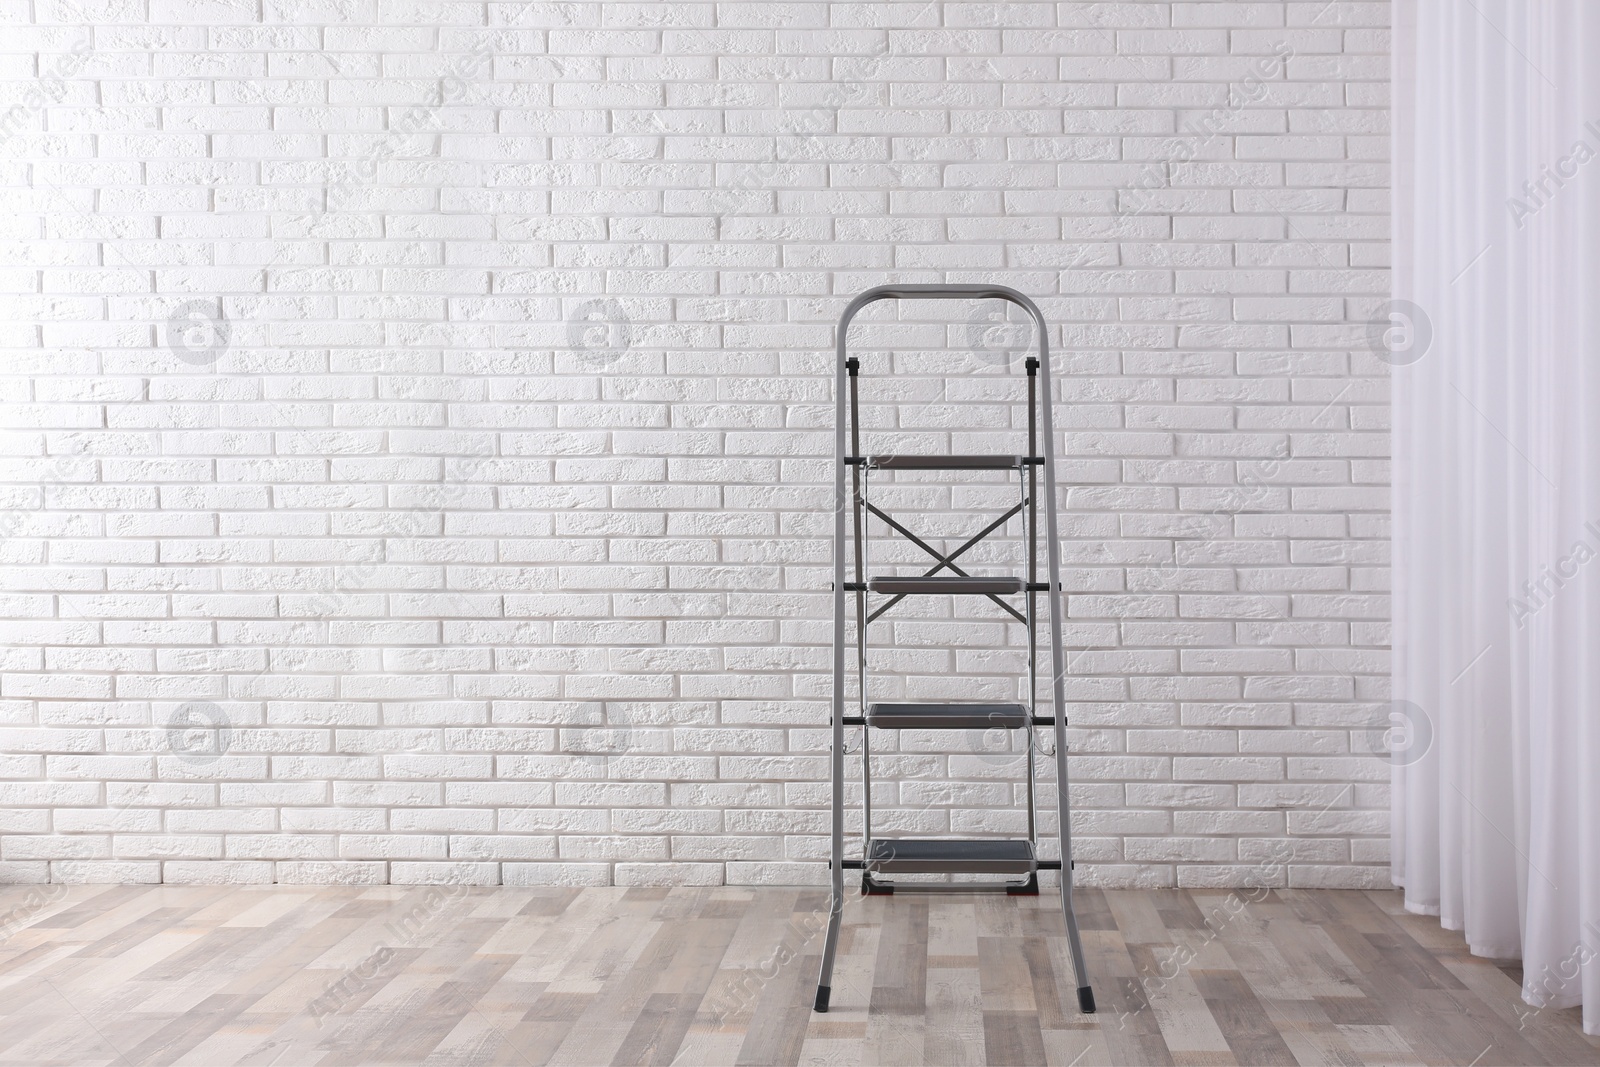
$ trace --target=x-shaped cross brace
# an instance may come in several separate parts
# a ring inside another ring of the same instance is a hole
[[[956,576],[971,577],[965,571],[955,565],[954,561],[990,534],[1001,527],[1012,517],[1020,513],[1027,501],[1025,500],[1013,507],[999,518],[948,555],[939,552],[881,509],[869,502],[863,501],[868,512],[878,516],[892,528],[939,561],[934,567],[926,572],[922,577],[932,577],[948,567]],[[984,594],[992,601],[1019,621],[1026,623],[1026,616],[994,594]],[[898,594],[869,615],[867,621],[874,621],[909,594]]]

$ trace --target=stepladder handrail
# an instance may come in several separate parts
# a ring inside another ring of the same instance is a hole
[[[837,330],[837,353],[841,365],[846,358],[846,334],[857,313],[867,306],[882,300],[981,299],[1001,299],[1023,308],[1033,319],[1038,331],[1039,356],[1042,362],[1048,364],[1048,349],[1045,320],[1039,308],[1031,298],[1017,289],[999,283],[897,283],[877,286],[863,292],[854,298],[842,314]]]

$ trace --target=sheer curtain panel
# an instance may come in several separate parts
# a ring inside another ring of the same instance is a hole
[[[1379,312],[1369,337],[1374,354],[1393,365],[1396,697],[1391,716],[1405,742],[1393,747],[1393,872],[1409,907],[1463,931],[1475,954],[1523,958],[1525,1012],[1582,1004],[1584,1030],[1600,1033],[1600,578],[1600,67],[1600,4],[1592,0],[1395,0],[1395,300]]]

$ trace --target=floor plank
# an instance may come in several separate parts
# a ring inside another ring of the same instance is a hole
[[[721,887],[665,889],[362,887],[75,886],[54,888],[41,906],[36,887],[0,887],[0,915],[36,895],[0,944],[0,1064],[441,1064],[460,1065],[631,1064],[1044,1064],[1086,1067],[1096,1064],[1600,1064],[1600,1040],[1581,1034],[1578,1009],[1536,1012],[1521,1003],[1515,963],[1472,957],[1459,936],[1403,909],[1394,894],[1351,891],[1079,891],[1085,947],[1101,1013],[1081,1016],[1057,897],[907,894],[847,900],[830,1014],[810,1012],[827,913],[827,895],[815,889]]]

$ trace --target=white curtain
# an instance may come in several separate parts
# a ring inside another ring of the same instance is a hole
[[[1393,872],[1411,911],[1437,915],[1480,955],[1523,959],[1525,1011],[1582,1005],[1585,1032],[1600,1033],[1600,583],[1600,34],[1598,0],[1395,0],[1395,300],[1379,355],[1392,365],[1395,435],[1395,711],[1410,740],[1393,755]]]

